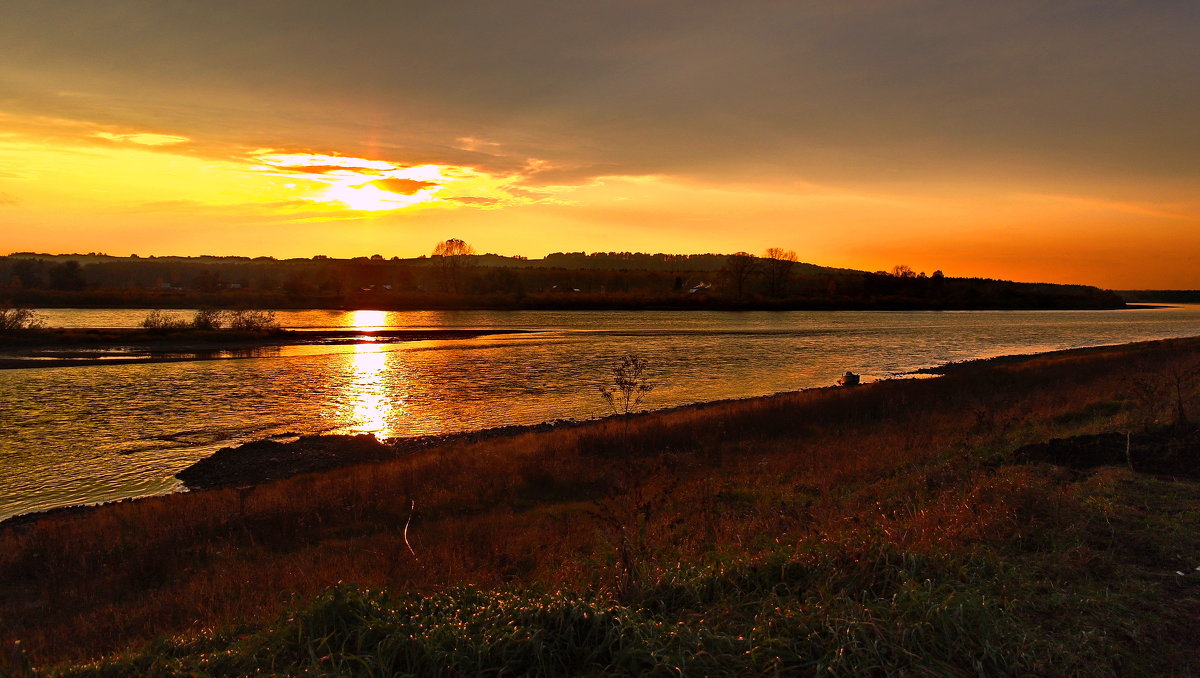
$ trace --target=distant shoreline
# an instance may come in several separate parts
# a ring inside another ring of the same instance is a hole
[[[680,296],[632,300],[623,298],[582,293],[539,296],[518,301],[506,299],[492,301],[464,299],[405,301],[378,295],[365,294],[336,299],[310,298],[291,300],[274,295],[248,297],[219,294],[203,295],[156,295],[88,300],[84,298],[49,299],[43,296],[17,296],[11,300],[21,306],[45,309],[154,309],[174,310],[204,307],[231,307],[248,306],[281,310],[310,310],[449,311],[951,311],[1026,310],[1119,310],[1131,306],[1125,303],[1075,303],[1051,298],[1039,299],[1034,303],[1002,303],[994,301],[930,300],[883,296],[869,301],[814,298],[781,300],[767,299],[738,301],[729,299]]]

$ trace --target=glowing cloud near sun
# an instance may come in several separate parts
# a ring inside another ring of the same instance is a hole
[[[275,176],[312,183],[313,194],[298,197],[328,207],[355,211],[389,211],[422,206],[487,209],[508,205],[525,204],[547,200],[548,196],[533,195],[526,189],[516,187],[522,176],[497,176],[471,167],[452,165],[426,164],[406,166],[384,161],[330,154],[310,153],[279,153],[261,149],[251,155],[258,171]]]

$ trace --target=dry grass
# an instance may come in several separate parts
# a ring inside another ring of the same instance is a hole
[[[1144,415],[1128,397],[1129,381],[1195,357],[1200,341],[1179,341],[1056,354],[967,370],[930,380],[885,382],[852,389],[824,389],[601,421],[588,426],[428,450],[396,462],[347,468],[241,490],[206,491],[117,504],[77,516],[60,516],[0,532],[0,625],[7,640],[19,639],[36,665],[89,659],[167,634],[198,634],[237,625],[257,626],[343,580],[400,591],[430,592],[464,587],[586,591],[617,603],[687,609],[691,599],[714,618],[741,619],[729,591],[766,577],[789,581],[794,568],[836,568],[847,580],[837,587],[902,587],[895,575],[913,561],[941,572],[939,563],[983,547],[1016,555],[1045,544],[1061,559],[1097,562],[1109,557],[1061,543],[1085,543],[1098,491],[1059,469],[1004,465],[1004,455],[1020,444],[1059,436],[1132,426]]]

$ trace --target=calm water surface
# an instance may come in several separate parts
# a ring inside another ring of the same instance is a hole
[[[172,474],[223,446],[274,435],[324,433],[371,433],[383,438],[459,431],[564,418],[590,418],[607,413],[597,391],[614,359],[632,351],[650,360],[657,385],[646,405],[664,407],[720,398],[742,397],[830,384],[846,369],[877,379],[954,360],[1169,337],[1200,335],[1200,305],[1118,311],[964,312],[453,312],[287,311],[276,314],[282,325],[293,328],[505,328],[533,330],[532,334],[484,337],[472,340],[291,347],[264,350],[258,357],[225,360],[0,370],[0,518],[35,510],[180,490]],[[148,310],[59,310],[45,311],[50,326],[133,327]]]

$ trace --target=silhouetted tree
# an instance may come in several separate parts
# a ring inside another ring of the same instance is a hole
[[[192,279],[192,284],[195,289],[205,292],[213,292],[219,290],[222,284],[220,272],[209,270],[198,272]]]
[[[792,269],[797,260],[796,252],[776,247],[766,249],[764,253],[764,271],[766,278],[768,295],[781,297],[787,294]]]
[[[440,258],[439,266],[445,288],[451,292],[457,293],[461,290],[465,270],[471,263],[469,257],[475,254],[474,248],[460,239],[452,238],[436,244],[432,255]]]
[[[752,276],[758,271],[758,265],[757,258],[743,251],[727,256],[722,272],[733,289],[738,300],[742,299],[747,285]]]
[[[903,264],[899,264],[894,266],[891,272],[891,275],[898,278],[914,278],[918,276],[911,267]]]
[[[39,288],[44,285],[44,280],[43,271],[44,265],[42,262],[30,259],[18,259],[13,266],[13,272],[16,278],[18,278],[22,287],[28,289]]]
[[[52,288],[58,290],[80,290],[84,288],[85,284],[80,265],[77,261],[70,260],[52,266],[49,270],[50,283]]]
[[[524,285],[520,277],[512,270],[492,268],[488,270],[474,281],[477,291],[484,294],[501,294],[519,298],[523,297],[525,293]]]
[[[309,276],[296,271],[292,271],[283,282],[282,288],[287,295],[296,297],[311,293],[313,286],[309,281]]]

